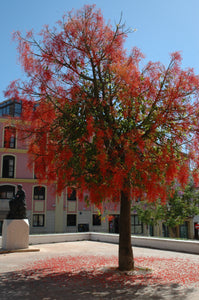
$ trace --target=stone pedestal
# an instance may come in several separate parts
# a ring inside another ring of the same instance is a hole
[[[28,248],[29,246],[29,224],[28,219],[5,219],[3,223],[2,238],[2,248],[7,250],[24,249]]]

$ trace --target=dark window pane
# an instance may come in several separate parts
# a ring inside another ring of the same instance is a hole
[[[34,200],[45,200],[45,187],[44,187],[36,186],[38,187],[34,187]]]
[[[0,116],[6,116],[19,117],[21,116],[22,106],[21,102],[16,100],[8,100],[10,101],[6,101],[0,104]]]
[[[74,214],[70,214],[72,215],[67,215],[67,226],[76,226],[76,215]]]
[[[4,134],[4,147],[9,148],[15,148],[16,140],[16,129],[13,127],[5,127]]]
[[[13,198],[15,194],[15,188],[14,186],[4,185],[2,186],[0,186],[0,199],[9,199],[9,200]]]
[[[67,200],[72,201],[76,201],[76,189],[67,188]]]
[[[132,215],[131,218],[131,233],[134,234],[142,234],[143,232],[143,225],[141,221],[139,219],[137,215]]]
[[[22,106],[21,103],[15,103],[15,112],[14,113],[16,117],[20,117],[21,115]]]
[[[94,215],[93,216],[93,225],[96,226],[102,225],[101,224],[101,215],[96,214]]]
[[[14,178],[14,172],[15,158],[12,156],[4,156],[3,159],[3,168],[2,177],[5,178]]]
[[[43,214],[34,214],[33,217],[33,227],[44,227],[44,222],[45,218]]]

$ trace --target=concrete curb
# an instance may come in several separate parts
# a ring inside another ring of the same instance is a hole
[[[68,233],[52,234],[30,235],[29,238],[29,245],[45,244],[66,242],[81,241],[85,240],[94,241],[104,242],[118,244],[119,242],[119,235],[117,234],[100,233],[90,232],[84,233]],[[185,240],[166,239],[162,238],[151,237],[137,236],[132,236],[131,241],[133,246],[140,247],[157,249],[161,250],[181,252],[193,254],[199,254],[199,241]],[[0,247],[2,247],[2,239],[0,236]]]
[[[1,249],[0,250],[0,255],[3,254],[13,253],[20,252],[18,253],[25,252],[36,252],[40,251],[40,249],[34,248],[28,248],[26,249],[19,249],[9,250],[5,249],[7,250]]]

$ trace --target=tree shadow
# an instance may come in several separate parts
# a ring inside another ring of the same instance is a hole
[[[38,300],[42,299],[46,300],[63,299],[81,300],[98,299],[136,299],[141,300],[148,299],[191,299],[194,289],[181,286],[181,285],[173,283],[170,284],[160,283],[159,278],[154,278],[149,272],[137,274],[129,276],[124,273],[120,273],[116,269],[110,268],[95,270],[97,269],[90,270],[88,271],[84,270],[77,272],[70,271],[53,272],[52,268],[44,267],[46,268],[27,269],[14,272],[4,273],[0,275],[0,299],[2,300],[17,299]]]

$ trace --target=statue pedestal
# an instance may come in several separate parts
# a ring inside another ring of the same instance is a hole
[[[2,238],[2,248],[7,250],[24,249],[28,248],[29,246],[29,224],[28,219],[5,219],[3,223]]]

